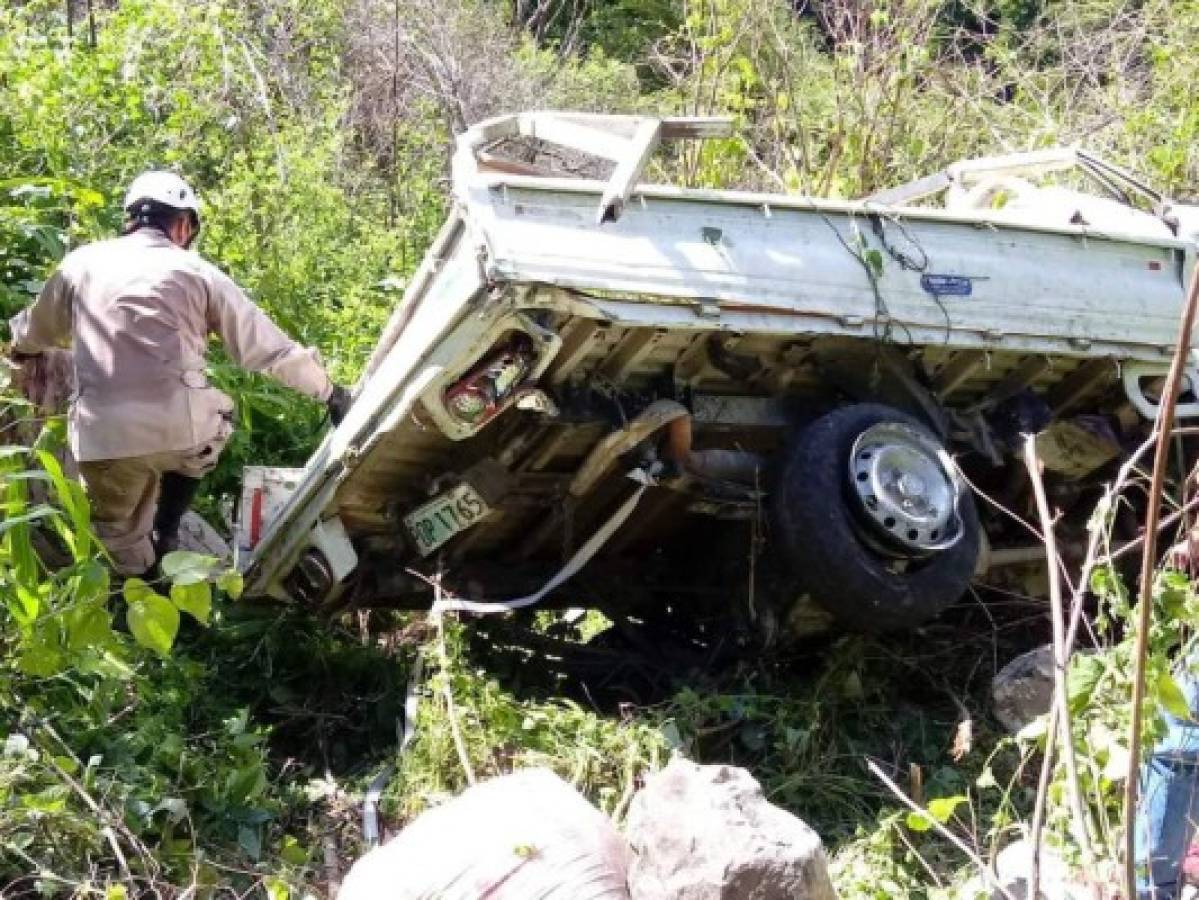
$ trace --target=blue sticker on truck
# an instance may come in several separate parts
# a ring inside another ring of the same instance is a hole
[[[972,277],[964,276],[926,273],[921,276],[921,286],[925,292],[938,297],[945,296],[971,296],[973,287]]]

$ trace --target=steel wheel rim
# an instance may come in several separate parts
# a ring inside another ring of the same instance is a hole
[[[855,441],[849,458],[849,481],[861,512],[876,535],[909,554],[922,555],[951,547],[960,539],[963,529],[957,510],[960,493],[960,482],[952,462],[941,445],[922,431],[901,423],[885,422],[867,428]]]

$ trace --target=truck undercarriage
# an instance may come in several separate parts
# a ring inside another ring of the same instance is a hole
[[[1186,273],[1194,266],[1194,246],[1179,224],[1189,213],[1157,197],[1152,214],[1129,207],[1128,233],[1114,234],[1073,218],[1111,213],[1084,203],[1062,224],[929,209],[637,187],[639,172],[658,140],[711,135],[713,124],[534,114],[479,125],[462,140],[454,178],[458,204],[375,351],[350,416],[318,451],[275,517],[244,542],[251,590],[320,606],[353,603],[425,607],[434,601],[490,611],[537,602],[589,605],[587,584],[608,581],[607,603],[715,602],[777,611],[796,630],[824,617],[856,629],[882,630],[919,624],[962,595],[973,579],[1003,584],[1008,570],[1036,559],[1032,539],[1002,509],[1022,511],[1029,498],[1018,451],[1024,434],[1034,434],[1058,505],[1070,515],[1141,440],[1156,408]],[[607,133],[616,168],[608,182],[557,180],[498,162],[485,149],[516,136],[581,144]],[[1190,395],[1182,397],[1182,415],[1197,411]],[[978,189],[958,172],[958,187]],[[566,581],[586,566],[586,581]]]

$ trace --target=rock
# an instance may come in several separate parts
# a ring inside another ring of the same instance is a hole
[[[827,872],[827,861],[820,838],[805,822],[766,801],[758,782],[744,769],[728,766],[700,766],[677,757],[661,772],[654,775],[632,801],[626,831],[635,856],[628,874],[631,900],[829,900],[836,897]]]
[[[609,819],[593,807],[569,785],[546,769],[530,769],[478,784],[446,804],[422,814],[392,840],[361,858],[349,871],[337,900],[478,900],[485,897],[489,900],[630,900],[626,885],[629,848]]]
[[[229,564],[232,559],[232,553],[229,545],[209,523],[193,510],[188,510],[182,518],[179,531],[179,549],[214,556],[224,564]]]
[[[1080,877],[1075,877],[1058,854],[1051,848],[1043,845],[1040,852],[1039,886],[1038,896],[1044,900],[1095,900],[1094,887]],[[1006,846],[995,858],[995,877],[1014,900],[1030,900],[1032,857],[1032,844],[1024,838]],[[958,893],[959,900],[1004,900],[1004,894],[980,875],[976,875]]]
[[[1044,645],[1017,657],[1001,669],[996,675],[992,684],[993,713],[1010,733],[1017,733],[1038,717],[1049,711],[1052,702],[1054,665],[1052,646]]]

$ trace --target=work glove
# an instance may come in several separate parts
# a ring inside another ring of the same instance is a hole
[[[346,388],[340,385],[333,385],[331,393],[326,402],[329,417],[334,427],[339,426],[347,414],[352,404],[352,396]]]

